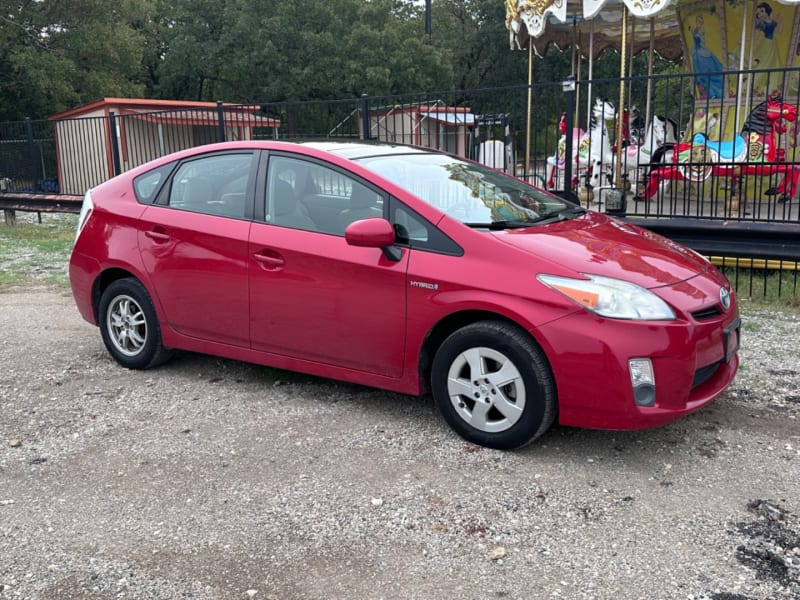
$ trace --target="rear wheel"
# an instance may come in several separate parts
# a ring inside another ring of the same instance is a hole
[[[169,358],[170,352],[163,346],[158,320],[151,300],[145,288],[137,279],[125,278],[113,282],[102,294],[99,306],[99,324],[103,341],[109,352],[118,363],[127,368],[134,369],[146,369],[157,365]]]
[[[469,442],[497,449],[512,449],[526,445],[545,432],[555,419],[557,402],[554,381],[545,355],[526,333],[513,325],[499,321],[484,321],[469,325],[451,334],[440,347],[433,361],[431,387],[437,406],[450,426]]]

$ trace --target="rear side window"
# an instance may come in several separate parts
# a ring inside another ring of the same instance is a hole
[[[153,203],[160,189],[174,168],[176,163],[172,162],[161,166],[153,170],[138,176],[133,180],[134,191],[137,199],[140,203],[147,204]]]
[[[244,218],[247,198],[247,186],[253,159],[253,153],[226,153],[205,156],[181,163],[177,168],[173,177],[167,203],[172,208],[189,211],[235,218]]]

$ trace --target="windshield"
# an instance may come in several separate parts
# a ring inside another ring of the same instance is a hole
[[[357,160],[378,174],[419,197],[438,209],[470,226],[479,227],[519,227],[547,221],[549,217],[571,213],[577,206],[546,192],[527,185],[521,181],[478,164],[447,155],[422,153],[416,154],[367,157]]]

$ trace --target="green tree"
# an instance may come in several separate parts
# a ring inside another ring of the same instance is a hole
[[[165,98],[254,102],[352,97],[363,93],[378,94],[417,90],[437,85],[452,85],[452,68],[448,51],[425,45],[422,17],[419,11],[403,3],[389,0],[332,0],[314,5],[312,10],[299,4],[278,1],[232,0],[223,3],[193,0],[176,0],[169,3],[170,15],[160,18],[169,25],[161,29],[167,37],[163,42],[164,54],[157,71],[152,93]],[[162,11],[169,7],[162,1]]]
[[[98,0],[71,0],[65,3],[54,0],[30,0],[24,1],[0,0],[0,68],[5,75],[0,81],[0,120],[16,120],[27,116],[37,118],[106,96],[135,96],[144,93],[145,71],[142,64],[145,33],[149,23],[152,7],[149,0],[118,0],[111,4]]]

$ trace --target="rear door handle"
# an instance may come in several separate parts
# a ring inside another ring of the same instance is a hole
[[[156,231],[145,231],[145,236],[157,242],[166,242],[170,240],[170,236],[168,234]]]

